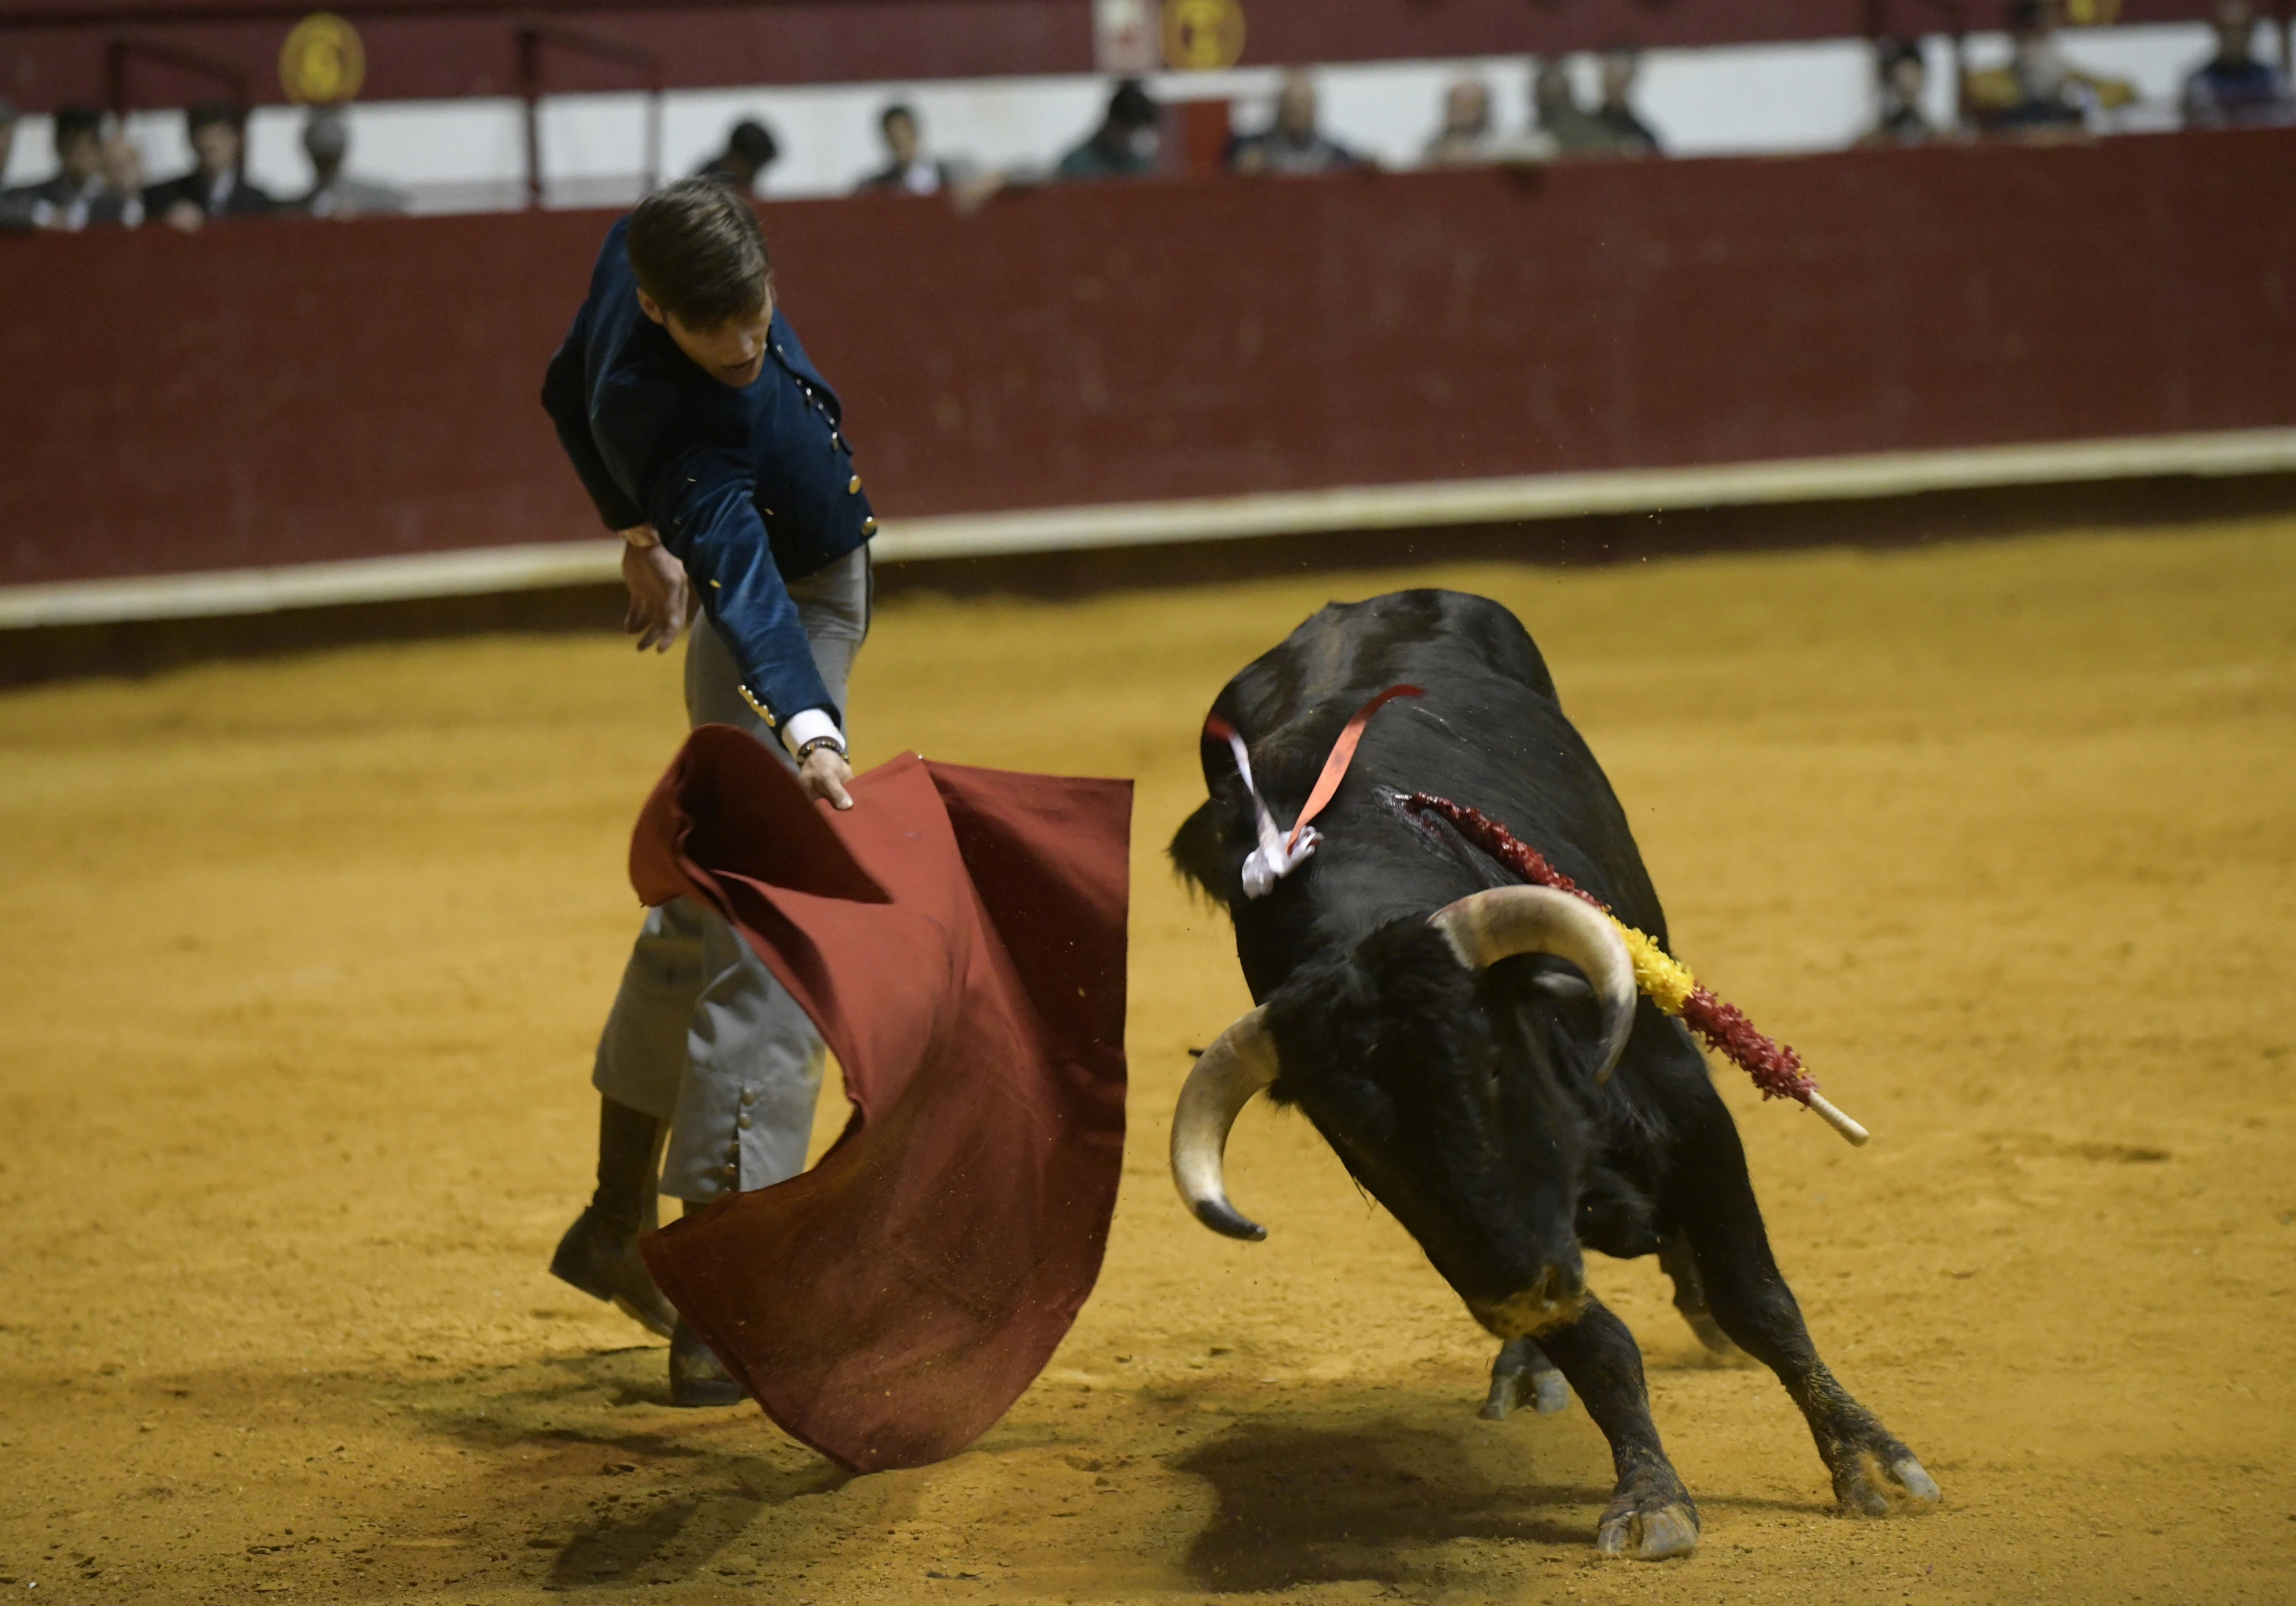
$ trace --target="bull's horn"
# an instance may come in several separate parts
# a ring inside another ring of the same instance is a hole
[[[1279,1069],[1275,1044],[1266,1027],[1264,1006],[1235,1020],[1198,1059],[1177,1099],[1171,1128],[1170,1165],[1177,1188],[1197,1218],[1212,1230],[1239,1240],[1264,1241],[1267,1229],[1241,1216],[1228,1202],[1224,1182],[1224,1151],[1232,1126],[1245,1103],[1275,1080]]]
[[[1477,971],[1506,957],[1530,953],[1552,955],[1575,964],[1590,981],[1603,1008],[1602,1049],[1596,1081],[1607,1080],[1623,1052],[1636,1015],[1636,990],[1632,962],[1622,939],[1608,916],[1576,896],[1549,888],[1525,886],[1489,889],[1456,901],[1431,917],[1464,964]]]

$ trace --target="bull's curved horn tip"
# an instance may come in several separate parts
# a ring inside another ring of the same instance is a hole
[[[1252,1242],[1264,1241],[1267,1235],[1266,1228],[1213,1201],[1202,1200],[1195,1203],[1194,1213],[1203,1225],[1214,1231],[1235,1240]]]

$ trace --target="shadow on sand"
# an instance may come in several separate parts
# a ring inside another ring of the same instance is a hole
[[[542,1586],[553,1591],[663,1585],[691,1578],[709,1566],[764,1514],[799,1497],[829,1492],[849,1481],[849,1472],[810,1457],[793,1468],[707,1441],[709,1430],[740,1416],[754,1421],[754,1405],[694,1413],[689,1424],[666,1428],[650,1413],[647,1426],[615,1430],[615,1417],[628,1407],[660,1407],[668,1403],[659,1345],[548,1356],[495,1375],[480,1393],[465,1380],[428,1401],[420,1418],[431,1431],[496,1454],[516,1446],[540,1457],[496,1463],[496,1475],[528,1490],[510,1502],[518,1507],[552,1486],[554,1494],[528,1508],[546,1532],[527,1539],[529,1547],[555,1549]],[[598,1479],[582,1512],[565,1496],[564,1478]]]
[[[1185,1566],[1200,1586],[1218,1591],[1257,1592],[1356,1579],[1397,1585],[1424,1581],[1439,1547],[1461,1539],[1515,1540],[1550,1545],[1584,1545],[1609,1490],[1602,1486],[1496,1480],[1462,1454],[1458,1435],[1391,1420],[1328,1430],[1283,1423],[1241,1423],[1170,1464],[1211,1483],[1218,1495],[1218,1511],[1192,1544]]]

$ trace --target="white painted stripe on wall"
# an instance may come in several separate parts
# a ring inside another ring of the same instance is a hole
[[[1931,491],[2097,481],[2180,474],[2216,477],[2296,471],[2296,428],[1746,463],[1701,467],[1508,477],[884,520],[873,545],[880,562],[957,559],[1363,529],[1400,529],[1718,506],[1889,497]],[[294,608],[399,601],[611,583],[619,578],[620,542],[602,538],[277,567],[0,588],[0,629],[263,613]]]
[[[621,541],[607,538],[271,567],[83,581],[0,588],[0,629],[266,613],[299,608],[545,589],[618,580]]]

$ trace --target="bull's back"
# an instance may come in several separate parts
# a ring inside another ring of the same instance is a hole
[[[1479,809],[1502,823],[1635,923],[1660,935],[1664,922],[1620,807],[1594,757],[1562,710],[1547,668],[1526,628],[1500,603],[1464,594],[1425,588],[1324,607],[1234,678],[1213,706],[1249,740],[1257,779],[1279,821],[1296,817],[1349,718],[1378,693],[1400,684],[1420,686],[1422,697],[1390,703],[1370,722],[1346,782],[1317,823],[1326,846],[1266,899],[1249,904],[1229,895],[1251,839],[1250,815],[1225,745],[1207,740],[1202,756],[1211,799],[1175,839],[1174,859],[1231,906],[1248,973],[1282,972],[1300,951],[1432,907],[1485,885],[1493,871],[1396,806],[1397,796],[1424,791]]]
[[[1391,685],[1450,684],[1496,678],[1516,684],[1552,700],[1553,680],[1529,634],[1510,610],[1488,598],[1445,590],[1423,588],[1382,594],[1360,602],[1330,602],[1236,676],[1214,707],[1259,742],[1278,738],[1298,727],[1321,725],[1336,708],[1341,722],[1368,698]]]

